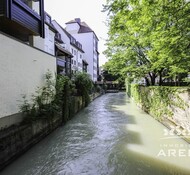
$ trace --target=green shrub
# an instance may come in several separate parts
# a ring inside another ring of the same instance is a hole
[[[61,112],[62,117],[63,121],[64,122],[68,121],[70,117],[70,107],[72,103],[72,96],[75,92],[75,86],[73,82],[69,79],[69,77],[63,75],[59,75],[57,76],[56,87],[56,96],[55,100],[60,112]]]
[[[85,106],[87,106],[89,104],[90,100],[90,95],[89,97],[90,92],[93,87],[93,83],[91,79],[90,80],[90,76],[86,73],[84,73],[78,72],[80,73],[76,73],[73,78],[74,80],[74,82],[76,86],[77,91],[77,95],[82,96],[83,104]]]
[[[82,96],[82,98],[83,106],[87,106],[89,104],[90,100],[90,95],[89,97],[90,92],[93,87],[93,83],[88,74],[84,73],[77,73],[72,80],[68,77],[63,75],[57,75],[56,79],[56,83],[53,78],[52,74],[48,71],[45,76],[45,84],[42,88],[37,88],[36,93],[31,95],[32,97],[30,101],[28,99],[25,94],[23,97],[22,105],[20,105],[20,110],[24,115],[26,120],[29,121],[36,120],[42,118],[46,118],[51,120],[54,116],[61,116],[64,123],[70,119],[74,115],[75,103],[74,99],[75,101],[74,95]]]

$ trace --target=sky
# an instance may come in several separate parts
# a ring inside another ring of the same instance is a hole
[[[101,12],[103,8],[102,4],[106,4],[106,0],[45,0],[44,3],[45,11],[55,20],[61,25],[65,28],[65,23],[76,18],[80,18],[82,22],[83,21],[86,22],[89,26],[96,34],[99,40],[99,50],[100,54],[99,57],[100,65],[104,64],[107,60],[105,56],[101,53],[106,49],[105,42],[106,38],[107,40],[107,33],[108,29],[105,24],[107,16],[107,14],[103,12]]]

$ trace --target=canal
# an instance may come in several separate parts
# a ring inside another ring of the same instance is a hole
[[[98,98],[94,101],[86,108],[80,112],[64,126],[60,127],[28,151],[14,162],[5,168],[0,174],[3,175],[154,175],[181,175],[190,174],[190,147],[185,141],[171,134],[164,126],[142,111],[138,109],[132,101],[123,92],[119,93],[107,94]]]

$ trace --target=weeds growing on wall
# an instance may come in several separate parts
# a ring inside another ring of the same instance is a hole
[[[31,95],[32,96],[32,100],[28,101],[29,97],[26,97],[26,95],[23,95],[23,101],[21,106],[20,104],[20,111],[24,114],[25,118],[27,121],[31,121],[36,120],[42,118],[51,119],[55,116],[61,116],[62,118],[63,123],[64,123],[70,119],[74,114],[75,108],[74,96],[82,96],[82,99],[83,107],[88,105],[90,101],[90,97],[89,95],[93,86],[92,80],[90,78],[88,74],[84,73],[79,73],[75,74],[72,80],[68,77],[63,75],[57,75],[56,80],[56,82],[53,78],[52,74],[48,71],[45,76],[45,84],[42,88],[37,88],[36,93]]]

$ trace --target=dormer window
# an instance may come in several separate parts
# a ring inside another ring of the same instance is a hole
[[[75,38],[71,37],[71,42],[72,44],[76,44],[76,42]]]
[[[78,48],[82,49],[82,45],[77,41],[76,44]]]

